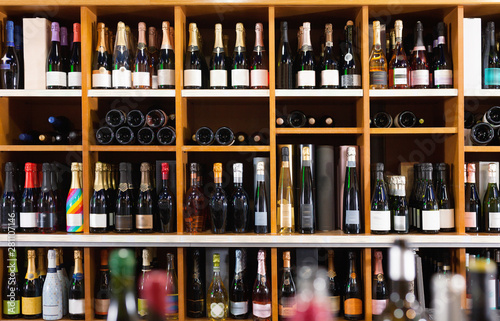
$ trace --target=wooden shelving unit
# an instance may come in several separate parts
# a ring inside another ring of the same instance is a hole
[[[185,302],[187,257],[185,249],[191,247],[270,247],[271,282],[273,295],[273,321],[278,321],[278,249],[306,247],[360,248],[365,298],[364,303],[365,321],[371,321],[371,249],[389,247],[396,238],[406,238],[413,246],[421,248],[450,248],[453,254],[453,270],[465,276],[465,248],[498,247],[498,235],[465,235],[464,218],[464,187],[463,167],[466,157],[500,152],[499,146],[464,146],[464,103],[466,99],[481,97],[500,97],[500,90],[465,90],[463,83],[463,21],[464,17],[500,17],[500,1],[477,4],[475,0],[450,1],[446,0],[427,1],[363,0],[353,0],[346,3],[317,0],[304,1],[290,0],[241,0],[233,2],[215,0],[163,1],[111,0],[107,1],[83,0],[55,1],[23,0],[16,3],[0,0],[0,17],[4,19],[39,12],[41,6],[58,10],[53,18],[81,22],[82,40],[82,90],[0,90],[0,163],[16,158],[22,160],[23,152],[38,152],[45,157],[51,153],[69,152],[72,160],[79,157],[84,167],[84,188],[85,226],[83,234],[16,235],[16,246],[84,247],[84,258],[86,302],[86,321],[93,321],[93,293],[99,248],[154,246],[176,248],[178,267],[180,320],[187,320]],[[334,140],[336,144],[357,144],[360,148],[359,176],[364,212],[365,235],[345,235],[339,231],[309,235],[276,235],[276,207],[271,205],[271,235],[242,234],[213,235],[209,233],[190,235],[183,233],[183,197],[188,179],[187,166],[190,157],[203,157],[215,153],[216,157],[239,154],[256,153],[270,157],[270,204],[276,204],[277,176],[277,144],[304,136],[311,137],[311,142]],[[177,163],[177,233],[143,235],[89,234],[88,206],[92,190],[94,163],[99,160],[122,161],[128,157],[140,157],[143,152],[150,157],[175,159]],[[411,234],[407,235],[370,235],[370,164],[383,156],[394,169],[391,159],[412,161],[413,149],[427,161],[443,161],[453,165],[452,179],[456,218],[456,232],[434,235]],[[454,89],[402,90],[370,90],[368,65],[369,55],[369,22],[382,12],[391,12],[392,5],[398,5],[395,17],[412,21],[421,15],[427,27],[442,20],[451,26],[450,46],[454,68]],[[119,19],[133,23],[168,20],[175,26],[176,88],[171,90],[91,90],[91,63],[94,47],[93,41],[96,21],[115,24]],[[362,67],[362,90],[281,90],[275,88],[275,61],[280,21],[287,20],[298,23],[312,18],[313,32],[322,32],[318,21],[327,20],[334,23],[334,30],[341,30],[346,19],[352,19],[358,29],[360,55]],[[187,40],[187,26],[189,22],[199,22],[204,33],[211,34],[214,24],[221,21],[222,14],[225,28],[234,28],[233,22],[243,21],[247,26],[263,21],[269,58],[269,90],[183,90],[183,58]],[[172,146],[97,146],[94,137],[97,114],[114,102],[135,105],[147,104],[151,101],[175,108],[176,120],[176,144]],[[224,118],[223,110],[238,110],[238,119],[226,119],[239,124],[255,118],[254,110],[265,110],[265,128],[269,134],[269,145],[249,146],[192,146],[190,140],[194,127],[193,118],[200,109],[210,111],[207,121]],[[11,132],[17,133],[22,128],[21,121],[33,115],[20,115],[25,110],[34,111],[38,103],[55,104],[46,108],[71,114],[82,126],[83,144],[75,146],[34,146],[14,145]],[[276,111],[295,104],[302,104],[306,108],[330,108],[334,112],[352,115],[352,124],[337,123],[335,128],[275,128]],[[425,127],[411,128],[370,128],[370,115],[377,109],[386,105],[400,111],[417,106],[435,111],[438,116],[429,115],[430,123],[426,118]],[[7,247],[7,235],[0,235],[0,247]],[[422,149],[430,143],[434,144],[433,151]]]

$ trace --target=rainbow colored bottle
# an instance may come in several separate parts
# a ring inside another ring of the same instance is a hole
[[[80,182],[79,167],[79,163],[75,162],[71,164],[72,178],[71,186],[68,195],[66,203],[66,218],[67,232],[83,232],[83,197],[82,188]]]

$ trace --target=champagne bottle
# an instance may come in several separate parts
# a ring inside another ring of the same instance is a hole
[[[141,274],[139,278],[138,285],[138,303],[137,301],[138,314],[141,319],[147,319],[149,310],[148,312],[147,302],[145,297],[144,288],[146,283],[149,282],[149,278],[151,270],[151,254],[149,249],[142,249],[142,269]]]
[[[331,23],[325,24],[325,48],[324,48],[321,66],[321,88],[330,89],[334,88],[338,88],[339,84],[339,76],[338,63],[334,56],[333,39],[333,28]]]
[[[429,67],[427,59],[426,49],[423,40],[423,27],[422,22],[418,21],[415,27],[415,43],[412,54],[411,59],[411,70],[410,74],[411,82],[411,88],[421,89],[429,87]]]
[[[432,179],[432,172],[433,168],[432,164],[428,163],[422,164],[423,175],[423,183],[421,193],[420,205],[421,215],[421,225],[420,225],[422,233],[438,233],[440,229],[440,214],[437,200],[436,199]]]
[[[476,169],[474,163],[468,163],[467,166],[467,177],[465,189],[465,231],[474,233],[475,232],[479,232],[480,228],[480,224],[481,204],[478,195],[476,184],[476,178],[475,173]]]
[[[192,272],[187,282],[186,300],[186,304],[187,316],[191,318],[200,318],[205,316],[205,300],[204,281],[201,276],[202,275],[201,270],[202,263],[200,262],[201,258],[200,249],[193,249],[191,258],[193,258],[189,267],[192,267]]]
[[[75,320],[85,320],[85,293],[84,280],[82,260],[82,254],[81,250],[75,250],[74,252],[75,266],[68,295],[69,301],[68,307],[70,319]]]
[[[112,75],[112,84],[113,88],[118,89],[127,89],[132,87],[132,80],[130,58],[132,56],[130,51],[131,49],[127,43],[125,25],[124,23],[120,21],[117,26],[116,39],[116,43],[113,52]]]
[[[486,31],[484,37],[485,43],[483,53],[483,59],[482,63],[483,73],[483,89],[500,89],[500,59],[497,48],[496,44],[495,23],[491,21],[487,23]]]
[[[118,321],[129,320],[134,321],[138,320],[134,288],[135,286],[135,277],[134,277],[136,261],[132,251],[127,249],[119,249],[112,252],[109,260],[111,273],[111,288],[112,288],[110,304],[108,312],[108,321]]]
[[[134,62],[134,70],[132,76],[133,88],[140,89],[151,89],[151,78],[149,62],[149,55],[146,42],[146,25],[143,21],[138,24],[138,42],[136,54]]]
[[[67,232],[83,232],[83,197],[82,188],[80,182],[79,171],[79,167],[78,163],[71,163],[72,178],[71,185],[70,189],[68,193],[66,204],[66,216]]]
[[[246,287],[245,281],[246,275],[246,259],[247,257],[245,249],[235,249],[235,270],[233,280],[231,284],[231,288],[229,290],[229,316],[234,319],[247,319],[249,310],[249,302],[248,291]]]
[[[103,163],[97,162],[95,165],[95,172],[94,191],[90,201],[90,212],[89,227],[91,233],[103,233],[108,231],[109,200],[106,197],[106,193],[104,187],[104,180]]]
[[[200,89],[206,87],[206,81],[208,70],[205,70],[206,62],[205,64],[204,59],[200,46],[202,45],[199,41],[200,35],[196,23],[189,23],[189,41],[186,53],[184,67],[184,89]]]
[[[159,55],[156,42],[157,38],[157,33],[155,27],[149,27],[148,30],[148,63],[151,76],[151,89],[158,89],[158,73]]]
[[[233,63],[231,67],[231,84],[232,88],[237,89],[244,89],[249,88],[250,84],[250,72],[248,64],[248,60],[246,56],[245,33],[243,23],[236,23],[236,40],[232,59]]]
[[[153,109],[147,113],[146,118],[146,123],[149,127],[154,128],[160,128],[166,125],[168,120],[168,116],[167,115],[163,110],[159,109]]]
[[[117,195],[116,203],[115,226],[115,232],[131,232],[133,229],[134,204],[133,199],[133,191],[129,187],[127,176],[127,163],[123,162],[119,164],[120,178],[120,182]]]
[[[60,320],[63,316],[63,302],[62,285],[57,274],[56,258],[56,254],[55,250],[49,250],[47,255],[48,259],[48,265],[47,276],[43,286],[42,296],[43,302],[42,307],[44,320]]]
[[[211,321],[220,320],[225,320],[228,315],[228,304],[229,298],[226,290],[223,283],[220,273],[220,255],[217,253],[213,253],[213,273],[212,280],[207,293],[207,297],[206,301],[207,307],[207,313],[208,317]]]
[[[26,319],[34,319],[42,317],[42,290],[41,286],[40,281],[36,272],[35,259],[36,257],[35,250],[28,250],[28,263],[26,275],[24,283],[22,289],[21,308],[22,306],[22,317]]]
[[[186,233],[201,233],[205,228],[205,224],[208,217],[208,201],[201,189],[200,169],[200,165],[196,163],[190,163],[190,169],[191,185],[185,195],[184,204],[184,229]]]
[[[340,82],[341,88],[350,89],[361,89],[361,66],[358,55],[355,51],[353,38],[354,40],[354,24],[352,20],[348,20],[345,27],[345,45],[341,60],[342,65],[340,71]]]
[[[38,212],[37,214],[38,195],[36,190],[35,181],[35,176],[37,176],[36,167],[37,167],[35,163],[25,163],[25,185],[22,197],[21,205],[20,220],[20,231],[27,233],[32,233],[36,232],[37,224],[37,220]]]
[[[437,26],[437,39],[436,58],[434,62],[433,79],[433,84],[435,88],[453,88],[453,66],[451,57],[449,56],[448,49],[445,38],[446,36],[446,24],[443,22],[439,22]]]
[[[376,178],[375,186],[372,197],[371,206],[370,216],[371,234],[385,234],[390,232],[391,228],[391,214],[389,208],[389,203],[387,194],[386,189],[386,185],[384,181],[384,163],[375,163],[375,180]]]
[[[279,179],[279,181],[277,211],[278,219],[278,229],[279,233],[293,233],[295,230],[294,202],[293,197],[294,191],[291,179],[289,160],[289,151],[288,147],[282,147],[282,160]]]
[[[158,64],[157,68],[158,70],[158,89],[174,89],[175,85],[175,57],[173,49],[173,45],[170,40],[171,40],[169,34],[171,28],[169,21],[162,21],[162,29],[163,35]]]
[[[160,128],[156,134],[157,141],[162,145],[171,145],[175,144],[176,135],[175,133],[175,129],[169,126],[165,126],[165,127]]]
[[[271,290],[268,285],[266,273],[266,252],[263,250],[259,250],[257,258],[258,258],[258,267],[256,279],[254,284],[252,296],[253,310],[253,315],[254,321],[270,321],[272,316],[271,301]]]
[[[178,303],[178,288],[177,284],[178,284],[177,278],[175,270],[174,259],[174,255],[170,253],[167,253],[167,275],[166,290],[167,294],[166,301],[167,305],[166,306],[166,313],[165,315],[167,320],[176,320],[179,318]]]
[[[335,318],[339,316],[340,312],[340,286],[334,265],[334,250],[328,250],[328,292],[329,306],[331,315]]]
[[[97,35],[98,37],[96,49],[94,53],[93,59],[92,74],[92,89],[104,89],[111,88],[111,72],[109,49],[108,44],[106,40],[107,39],[106,28],[104,23],[100,22],[97,26]]]
[[[43,233],[52,233],[56,232],[57,228],[56,205],[56,201],[52,191],[51,176],[51,163],[43,163],[43,180],[41,193],[38,202],[38,209],[37,228],[38,232]]]
[[[233,145],[235,141],[235,137],[233,132],[230,128],[226,127],[220,127],[216,132],[214,136],[216,143],[220,145],[227,146]]]
[[[22,285],[19,276],[17,260],[17,250],[14,248],[9,248],[8,251],[8,256],[7,263],[5,265],[6,276],[4,277],[2,289],[2,317],[6,319],[13,319],[21,317],[21,287]]]
[[[402,38],[403,22],[400,20],[396,20],[394,24],[395,34],[395,46],[393,50],[392,57],[389,63],[389,87],[392,89],[405,89],[409,87],[410,81],[410,67],[405,51],[403,47]]]
[[[60,27],[60,54],[62,67],[62,71],[63,71],[67,74],[69,71],[69,63],[70,51],[70,47],[68,43],[68,31],[66,27]]]
[[[251,68],[250,77],[251,78],[250,87],[256,89],[264,89],[269,88],[268,56],[264,46],[263,37],[263,27],[262,23],[257,23],[255,26],[256,37],[253,51],[252,56],[250,68]]]
[[[436,166],[436,198],[438,202],[439,209],[440,215],[440,232],[450,232],[454,231],[455,227],[455,216],[453,203],[449,191],[447,168],[447,165],[444,163],[437,163]]]
[[[102,249],[100,252],[100,265],[97,278],[96,278],[94,294],[94,310],[96,319],[106,319],[108,315],[108,311],[110,303],[110,297],[111,293],[110,284],[110,275],[108,263],[108,250]]]
[[[375,251],[374,254],[375,260],[373,276],[372,283],[372,292],[373,290],[372,299],[372,314],[374,319],[376,319],[382,314],[388,303],[389,295],[385,278],[383,270],[382,261],[383,258],[382,251]]]
[[[248,231],[249,207],[249,199],[247,194],[243,187],[243,163],[233,163],[233,173],[234,185],[232,195],[231,195],[229,204],[230,212],[229,216],[231,217],[234,224],[234,232],[239,233],[244,233]]]
[[[195,136],[195,141],[200,145],[211,145],[213,142],[215,138],[214,132],[209,128],[207,127],[201,127],[196,131]]]
[[[315,199],[313,190],[313,186],[311,166],[311,153],[309,147],[306,146],[302,148],[302,165],[300,177],[301,178],[299,195],[300,195],[299,203],[300,231],[303,234],[310,234],[314,233],[316,226],[316,216]]]
[[[370,85],[370,89],[387,89],[387,60],[381,46],[380,27],[380,21],[376,20],[373,23],[373,46],[371,50],[369,61]]]
[[[1,215],[0,222],[0,231],[4,233],[8,233],[10,231],[14,232],[19,229],[20,211],[19,193],[18,193],[16,184],[15,179],[15,164],[11,162],[7,162],[5,165],[5,180],[4,189],[0,205],[0,211]]]
[[[310,22],[303,22],[303,36],[302,45],[300,49],[300,53],[298,65],[297,80],[297,88],[302,89],[314,89],[316,85],[315,65],[314,56],[310,35]]]
[[[264,234],[269,232],[268,221],[269,223],[269,207],[267,199],[265,179],[265,166],[264,162],[258,162],[257,165],[256,177],[257,185],[254,198],[255,216],[255,233]]]
[[[279,320],[287,320],[292,319],[296,312],[296,289],[294,280],[291,272],[290,261],[291,258],[290,251],[283,251],[283,260],[284,268],[281,282],[280,284],[278,297],[279,301],[279,311],[278,309]]]
[[[482,221],[484,226],[483,230],[490,233],[496,233],[500,232],[500,198],[498,188],[496,183],[497,175],[497,167],[496,163],[490,163],[488,166],[488,185],[487,190],[484,197],[483,204],[483,217]]]
[[[288,24],[286,21],[282,21],[280,26],[281,34],[281,38],[279,48],[277,64],[276,89],[290,89],[294,88],[293,81],[293,59],[288,38]]]
[[[144,233],[149,233],[153,232],[155,217],[154,217],[157,212],[156,209],[156,196],[153,190],[150,178],[151,176],[151,166],[148,162],[143,162],[140,167],[141,175],[141,182],[139,196],[137,202],[137,207],[135,219],[135,226],[137,231]]]
[[[409,213],[407,204],[406,199],[406,191],[405,186],[406,176],[391,176],[389,183],[389,207],[391,214],[391,232],[401,234],[409,232]]]
[[[472,145],[479,146],[485,146],[491,143],[495,137],[495,129],[488,123],[483,122],[479,122],[472,127],[470,131],[470,138],[472,142]]]
[[[362,291],[362,284],[358,278],[356,271],[356,254],[350,250],[348,257],[349,257],[349,272],[347,281],[345,287],[344,314],[345,319],[350,320],[358,320],[362,319],[363,313],[363,304],[362,300],[363,296]]]
[[[73,42],[71,55],[69,60],[68,83],[68,89],[81,89],[82,84],[81,67],[81,28],[80,23],[73,23]]]
[[[215,38],[214,47],[212,52],[212,56],[210,62],[210,89],[225,89],[227,86],[227,72],[225,62],[225,54],[223,46],[222,35],[222,24],[215,24]]]
[[[49,52],[47,60],[47,64],[46,83],[47,89],[62,89],[66,88],[67,84],[67,75],[63,65],[61,53],[60,32],[59,23],[53,22],[51,26],[52,36],[51,44],[51,48]]]
[[[356,149],[353,147],[347,147],[347,159],[343,197],[343,220],[344,224],[343,229],[344,233],[353,234],[359,234],[361,231],[360,199],[359,188],[358,188],[356,168]]]
[[[160,232],[171,233],[175,231],[176,225],[176,212],[175,199],[172,193],[169,188],[168,183],[170,169],[168,163],[161,163],[162,183],[162,188],[158,196],[159,229],[157,228]]]
[[[228,206],[228,201],[226,193],[222,187],[222,163],[214,163],[213,167],[215,188],[211,196],[209,201],[209,205],[211,217],[211,227],[212,233],[217,234],[224,234],[226,231],[227,218]]]
[[[4,53],[2,57],[2,62],[0,65],[0,84],[2,89],[20,89],[20,73],[21,71],[20,58],[19,58],[15,48],[14,33],[14,25],[13,21],[6,21],[6,47]]]
[[[68,314],[68,300],[69,284],[69,280],[63,265],[62,262],[63,258],[62,257],[62,250],[60,249],[56,249],[56,267],[57,273],[61,286],[62,299],[63,315],[64,316]]]

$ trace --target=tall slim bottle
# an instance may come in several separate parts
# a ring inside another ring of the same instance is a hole
[[[386,185],[384,181],[384,163],[376,163],[375,170],[375,178],[376,180],[371,203],[370,220],[370,228],[372,234],[385,234],[390,232],[391,228],[391,214],[389,208],[389,202],[386,189]]]
[[[288,233],[293,233],[295,229],[294,201],[293,197],[294,191],[292,184],[289,161],[289,147],[282,147],[282,160],[280,172],[279,181],[277,208],[277,213],[278,231],[283,234]]]
[[[79,167],[78,163],[72,163],[71,166],[72,175],[72,179],[70,189],[68,193],[66,204],[66,216],[67,232],[83,232],[83,196],[82,189],[80,184],[79,171]]]
[[[347,158],[343,198],[343,220],[344,224],[343,229],[344,233],[353,234],[357,234],[361,233],[360,197],[357,179],[356,166],[356,149],[353,147],[347,147]]]
[[[149,275],[151,271],[151,254],[149,249],[142,249],[142,268],[138,283],[138,295],[137,302],[138,314],[141,319],[146,319],[148,316],[148,311],[147,302],[145,297],[144,290],[145,285],[149,280]]]
[[[162,21],[162,28],[163,36],[162,41],[157,68],[158,70],[158,89],[174,89],[175,85],[175,57],[173,49],[173,44],[171,43],[169,33],[171,28],[169,21]]]
[[[159,59],[156,41],[157,41],[157,33],[155,27],[149,27],[148,30],[148,63],[150,71],[151,81],[151,89],[158,89],[158,59]]]
[[[212,321],[221,320],[225,320],[228,315],[228,307],[229,299],[228,294],[224,286],[220,273],[220,255],[216,252],[213,256],[213,275],[212,280],[207,293],[206,304],[208,318]]]
[[[74,257],[75,263],[73,275],[71,279],[71,283],[68,295],[68,310],[70,319],[75,320],[85,320],[85,295],[84,278],[82,260],[82,250],[74,250]]]
[[[341,293],[339,280],[335,270],[334,263],[334,250],[328,250],[328,292],[328,296],[330,312],[333,317],[337,318],[340,314],[340,305],[341,303],[340,298],[340,293]]]
[[[483,231],[491,233],[496,233],[500,232],[500,200],[499,191],[496,182],[498,176],[497,167],[496,163],[490,163],[488,166],[488,181],[489,179],[487,190],[484,197],[483,204],[483,215],[482,219],[483,225]]]
[[[487,23],[486,31],[484,39],[485,40],[485,44],[483,52],[483,59],[482,63],[483,73],[483,89],[500,89],[500,59],[497,48],[496,44],[495,23],[491,21]]]
[[[102,249],[100,252],[100,265],[98,273],[95,284],[94,295],[94,311],[96,319],[106,319],[108,315],[108,311],[110,303],[110,295],[111,291],[110,286],[110,275],[108,263],[108,250]]]
[[[18,193],[15,180],[15,168],[13,162],[7,162],[5,165],[5,181],[3,194],[1,199],[0,208],[1,217],[0,220],[0,231],[4,233],[8,233],[10,231],[15,231],[19,229],[20,211],[19,193]]]
[[[334,54],[333,39],[333,28],[331,23],[325,24],[325,46],[322,57],[321,68],[321,88],[328,89],[339,88],[339,66]]]
[[[69,62],[70,50],[70,46],[68,42],[68,31],[67,27],[60,27],[60,56],[62,67],[62,71],[63,71],[67,74],[69,70]]]
[[[57,274],[56,263],[56,255],[55,250],[49,250],[47,255],[48,259],[48,265],[47,276],[43,286],[42,296],[43,302],[42,307],[44,320],[57,320],[63,318],[63,305],[62,286],[60,282],[59,278]]]
[[[444,163],[440,163],[436,165],[436,198],[438,202],[439,209],[440,215],[440,232],[449,232],[454,231],[455,227],[455,216],[453,203],[449,191],[449,186],[447,183],[448,179],[447,178],[447,165]]]
[[[55,198],[52,191],[51,176],[51,163],[43,163],[43,180],[41,193],[38,202],[38,213],[37,226],[38,232],[43,233],[52,233],[56,232],[57,228],[56,205]]]
[[[382,251],[375,251],[374,254],[375,260],[373,276],[372,283],[372,314],[374,319],[378,319],[383,312],[387,305],[389,297],[385,276],[383,270],[382,262],[383,256]]]
[[[170,169],[168,163],[161,163],[162,183],[162,188],[158,196],[158,209],[159,219],[155,221],[159,221],[159,226],[154,229],[166,233],[171,233],[175,231],[176,227],[176,213],[175,198],[170,190],[168,185],[169,173]]]
[[[37,214],[38,195],[36,190],[35,181],[35,176],[37,176],[36,165],[35,163],[25,163],[25,185],[22,197],[20,215],[20,231],[27,233],[32,233],[36,232],[37,224],[37,220],[38,212]]]
[[[297,75],[297,88],[302,89],[314,89],[316,86],[316,82],[315,65],[313,49],[312,47],[310,33],[310,22],[303,22],[303,38],[302,43],[299,54],[299,60],[297,63],[298,68]]]
[[[288,24],[286,21],[282,21],[280,26],[281,34],[281,38],[280,42],[276,70],[277,68],[276,85],[276,89],[290,89],[294,88],[293,83],[293,57],[288,38]]]
[[[266,271],[266,252],[263,250],[259,250],[257,258],[258,260],[258,266],[256,279],[253,288],[252,298],[253,316],[254,321],[270,321],[272,316],[271,299],[272,293],[267,280]]]
[[[354,24],[352,20],[348,20],[346,24],[345,29],[345,51],[342,56],[341,60],[340,79],[340,87],[347,89],[361,89],[361,66],[358,55],[355,51],[354,44]]]
[[[380,29],[380,21],[375,20],[377,21],[373,21],[373,46],[371,50],[369,61],[370,87],[370,89],[387,89],[387,60],[381,46]]]
[[[109,49],[106,40],[106,28],[104,23],[100,22],[97,26],[97,45],[93,56],[92,75],[92,89],[104,89],[111,88],[111,75],[110,56],[108,50]]]
[[[229,205],[230,211],[230,215],[234,224],[234,232],[239,233],[244,233],[248,231],[248,221],[250,213],[249,204],[249,198],[246,192],[243,187],[243,163],[233,163],[233,176],[234,184],[233,191],[230,198]]]
[[[26,275],[24,283],[22,289],[22,296],[21,301],[22,317],[26,319],[36,319],[42,317],[42,290],[39,278],[36,271],[35,260],[36,257],[35,250],[28,250],[28,263]]]
[[[20,79],[20,73],[21,69],[20,60],[17,53],[15,48],[14,35],[14,22],[10,20],[6,22],[5,30],[6,28],[6,47],[4,53],[2,57],[2,62],[0,65],[0,83],[2,89],[19,89]]]
[[[68,303],[69,281],[63,265],[62,264],[62,253],[61,249],[56,249],[56,265],[57,275],[59,278],[60,283],[61,287],[62,298],[63,316],[67,315],[68,311]]]
[[[60,39],[60,30],[59,23],[53,21],[51,28],[52,34],[51,47],[50,51],[48,55],[47,62],[46,83],[47,89],[62,89],[66,88],[67,84],[67,75],[63,65],[62,59]]]
[[[151,174],[151,166],[148,162],[143,162],[140,167],[141,175],[141,182],[139,196],[137,200],[137,208],[135,224],[137,232],[149,233],[153,232],[155,217],[155,213],[157,216],[156,204],[157,200],[150,180]]]
[[[409,87],[410,83],[410,67],[405,51],[403,47],[402,38],[403,23],[402,20],[396,20],[394,24],[395,34],[395,45],[389,65],[389,88],[394,89],[405,89]]]
[[[111,273],[111,287],[113,290],[111,293],[111,298],[107,321],[137,321],[138,319],[136,302],[135,297],[136,297],[134,289],[135,285],[135,268],[136,262],[133,251],[126,249],[119,249],[112,252],[109,260]]]
[[[223,45],[222,32],[222,24],[215,24],[215,38],[214,45],[210,62],[210,89],[225,89],[228,84],[227,78],[227,73],[225,61],[225,54]]]
[[[434,62],[434,69],[432,74],[433,78],[433,84],[434,88],[453,88],[453,65],[452,60],[449,54],[448,49],[446,42],[446,24],[443,22],[439,22],[437,26],[437,46],[435,56],[436,58]]]
[[[257,165],[256,177],[257,185],[256,190],[254,196],[254,215],[255,225],[254,232],[260,234],[264,234],[269,232],[269,206],[267,200],[266,188],[265,181],[265,162],[258,162]]]
[[[184,222],[185,232],[190,233],[199,233],[204,231],[206,220],[208,220],[208,210],[209,208],[207,199],[201,190],[200,167],[198,163],[190,163],[190,169],[191,185],[185,196],[184,205]]]
[[[257,23],[255,26],[255,32],[256,34],[255,43],[252,55],[250,69],[250,87],[256,89],[264,89],[269,88],[268,56],[264,46],[263,35],[263,27],[262,23]]]
[[[411,73],[410,71],[411,88],[421,89],[428,88],[430,84],[429,71],[429,67],[427,59],[426,49],[423,40],[423,27],[422,22],[418,21],[415,27],[415,43],[412,54],[411,59]]]
[[[390,183],[390,190],[393,190],[392,200],[390,200],[389,206],[391,213],[391,230],[393,233],[404,234],[409,232],[409,224],[410,220],[408,207],[406,199],[406,176],[392,176]]]
[[[130,232],[133,230],[134,222],[133,220],[134,216],[134,203],[133,190],[129,188],[127,173],[128,167],[127,163],[123,162],[119,164],[120,177],[120,181],[116,201],[115,229],[116,232]]]
[[[132,84],[133,88],[140,89],[151,89],[151,79],[149,63],[149,55],[146,42],[146,25],[143,21],[138,24],[138,42],[136,54],[134,62],[134,69],[132,75]]]
[[[211,217],[211,227],[212,233],[219,234],[224,234],[226,230],[228,207],[228,199],[226,193],[222,187],[222,163],[214,163],[213,167],[215,188],[211,196],[209,201],[209,205]]]
[[[130,49],[127,44],[125,25],[123,22],[119,22],[117,26],[116,39],[116,43],[113,52],[112,75],[112,87],[116,89],[127,89],[132,87],[132,79],[130,59]]]
[[[439,233],[440,229],[440,214],[438,204],[436,198],[432,181],[432,175],[433,167],[431,163],[422,163],[423,176],[423,180],[421,197],[420,201],[421,217],[421,225],[420,225],[422,233],[426,233],[433,234]]]
[[[178,301],[178,282],[175,270],[174,255],[168,252],[167,257],[167,277],[166,290],[167,294],[166,303],[167,303],[166,307],[166,311],[165,315],[167,320],[176,320],[179,318]]]
[[[474,162],[467,164],[467,179],[465,189],[465,231],[474,233],[475,232],[479,232],[480,228],[481,205],[477,190],[476,183],[476,178],[475,174],[476,170]]]
[[[201,264],[200,262],[201,258],[200,249],[193,249],[192,254],[192,275],[188,279],[187,283],[186,300],[186,304],[187,316],[191,318],[198,318],[205,317],[205,301],[204,280],[201,276]]]
[[[246,287],[245,281],[246,277],[246,259],[247,257],[245,249],[235,249],[235,268],[234,275],[229,292],[229,316],[234,319],[247,319],[249,310],[249,298],[248,296],[249,292]]]
[[[235,89],[244,89],[249,88],[250,84],[250,73],[247,56],[246,56],[245,33],[245,29],[243,23],[236,23],[236,39],[232,58],[231,73],[231,87]]]
[[[19,277],[17,255],[17,250],[14,248],[10,248],[8,251],[8,257],[5,264],[6,270],[5,268],[6,275],[4,278],[2,288],[2,317],[5,319],[15,319],[21,317],[21,290],[22,282]]]
[[[316,227],[316,215],[315,200],[313,190],[313,185],[311,167],[311,153],[309,147],[306,146],[302,148],[302,166],[300,175],[299,206],[299,211],[300,233],[305,234],[313,234]]]
[[[348,257],[349,257],[349,272],[345,288],[344,311],[344,315],[345,319],[350,320],[358,320],[362,319],[363,315],[363,304],[362,300],[363,296],[362,289],[362,284],[359,279],[357,274],[356,261],[356,254],[350,250]]]
[[[68,89],[81,89],[82,84],[81,67],[81,27],[80,23],[73,23],[73,41],[72,50],[69,61],[68,82]]]
[[[95,172],[94,191],[90,201],[90,210],[89,227],[91,233],[103,233],[108,231],[108,212],[109,214],[108,202],[104,188],[104,182],[103,163],[97,162],[95,165]]]
[[[279,308],[278,312],[279,320],[291,320],[296,313],[297,306],[296,305],[296,290],[295,283],[291,271],[291,267],[290,262],[291,258],[290,251],[284,251],[283,254],[283,272],[282,279],[280,284],[278,297],[279,303]]]
[[[189,41],[186,53],[184,65],[184,89],[199,89],[207,87],[206,80],[208,76],[207,74],[208,70],[205,70],[206,64],[200,48],[201,44],[199,41],[200,35],[196,23],[189,23]]]

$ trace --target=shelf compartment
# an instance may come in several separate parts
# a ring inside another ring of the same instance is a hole
[[[82,97],[82,90],[74,89],[68,89],[46,90],[31,90],[19,89],[15,90],[1,89],[0,92],[0,97]]]
[[[363,134],[363,128],[357,127],[341,127],[335,128],[336,127],[332,128],[276,128],[276,134]]]
[[[53,151],[57,152],[74,151],[82,151],[83,149],[82,145],[0,145],[0,151],[3,152],[15,151],[26,152],[49,152]]]
[[[370,133],[375,135],[392,134],[456,134],[459,130],[455,127],[414,127],[410,128],[370,128]]]
[[[492,153],[496,152],[500,152],[500,146],[464,146],[464,151],[467,152],[492,152]]]
[[[369,97],[454,97],[458,96],[458,89],[387,89],[373,90],[372,88],[369,92]]]
[[[223,90],[215,89],[182,89],[182,97],[191,98],[240,98],[263,97],[269,97],[271,92],[267,89],[221,89]]]
[[[104,90],[94,89],[92,90],[88,90],[88,97],[167,97],[171,98],[175,97],[175,89],[114,89]]]
[[[239,146],[183,146],[182,149],[183,152],[270,152],[270,146],[266,145],[241,145]]]
[[[276,89],[275,93],[276,97],[363,97],[363,89]]]
[[[176,145],[169,145],[165,146],[161,145],[90,145],[90,151],[99,152],[176,152]]]

